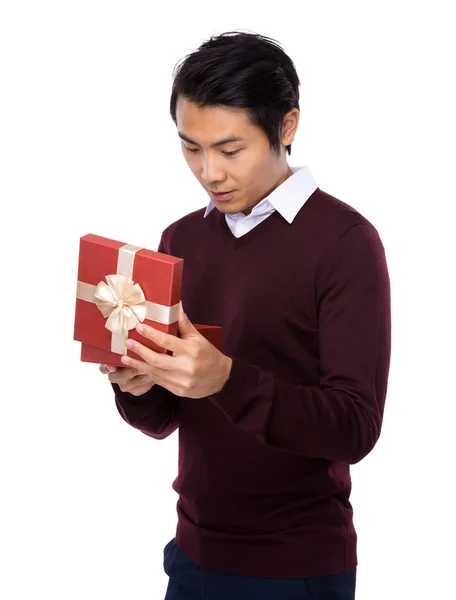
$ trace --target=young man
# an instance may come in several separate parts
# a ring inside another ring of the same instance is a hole
[[[318,188],[307,167],[291,168],[286,161],[299,123],[299,80],[292,61],[274,41],[258,35],[230,32],[210,39],[183,61],[175,75],[170,106],[187,164],[210,197],[209,205],[173,223],[163,232],[158,250],[185,259],[179,338],[139,325],[140,333],[174,354],[158,354],[135,342],[131,346],[143,361],[125,360],[125,369],[101,366],[113,385],[118,411],[129,424],[159,441],[179,428],[179,471],[173,487],[179,495],[177,534],[164,549],[164,568],[169,577],[167,599],[353,600],[355,594],[357,536],[352,519],[350,467],[371,452],[380,435],[390,361],[390,285],[384,250],[376,228],[353,208]],[[192,322],[223,326],[224,335],[221,353],[196,331]]]

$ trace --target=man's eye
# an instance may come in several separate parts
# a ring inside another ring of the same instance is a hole
[[[233,151],[229,152],[225,151],[221,152],[226,156],[229,157],[233,157],[237,155],[240,151],[241,150],[235,150],[237,151]],[[186,146],[185,145],[185,149],[189,152],[194,154],[199,152],[200,150],[197,148],[190,148]]]

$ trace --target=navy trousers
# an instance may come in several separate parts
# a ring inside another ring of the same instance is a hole
[[[178,547],[173,539],[164,547],[164,570],[169,578],[165,600],[355,600],[356,568],[344,573],[322,577],[310,578],[277,579],[248,577],[222,573],[201,567],[189,559],[185,553]]]

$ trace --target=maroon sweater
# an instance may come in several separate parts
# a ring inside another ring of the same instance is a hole
[[[372,450],[380,434],[388,380],[391,336],[390,285],[384,249],[376,228],[355,209],[317,188],[290,225],[277,211],[239,239],[232,234],[222,213],[214,209],[206,219],[202,208],[173,223],[163,233],[158,250],[184,259],[182,305],[191,321],[224,327],[223,352],[234,360],[230,378],[220,393],[201,399],[179,398],[157,385],[140,398],[115,389],[118,410],[127,423],[156,439],[163,439],[179,428],[178,475],[172,486],[178,494],[176,543],[191,559],[203,567],[227,573],[256,577],[297,578],[331,575],[357,566],[357,539],[349,497],[351,489],[349,465],[357,463]]]

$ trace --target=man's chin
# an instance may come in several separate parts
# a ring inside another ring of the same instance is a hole
[[[229,201],[228,203],[220,203],[216,204],[217,209],[221,212],[225,214],[236,214],[242,211],[239,208],[234,205],[230,205]]]

